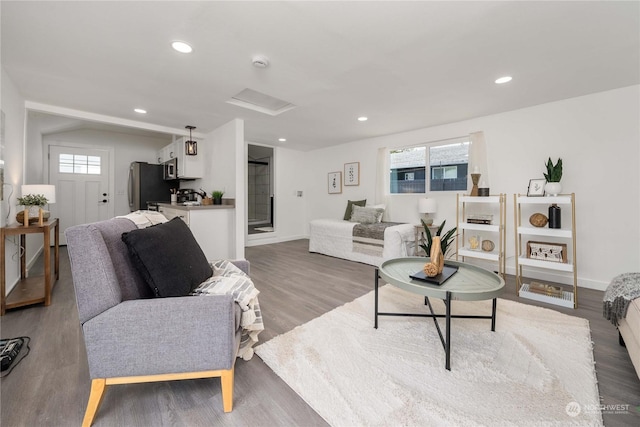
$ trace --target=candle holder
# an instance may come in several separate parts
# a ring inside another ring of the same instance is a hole
[[[470,195],[471,196],[478,196],[478,184],[481,174],[479,173],[472,173],[471,176],[472,181],[473,185]]]

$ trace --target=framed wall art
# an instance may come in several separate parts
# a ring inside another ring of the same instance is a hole
[[[351,163],[346,163],[344,166],[344,174],[345,186],[359,186],[360,170],[360,166],[359,162],[353,162]]]
[[[342,172],[338,171],[339,172],[332,172],[328,173],[328,194],[340,194],[342,191]]]
[[[531,197],[532,196],[544,196],[545,192],[544,187],[545,189],[546,179],[542,178],[544,179],[530,179],[527,194],[527,196]]]

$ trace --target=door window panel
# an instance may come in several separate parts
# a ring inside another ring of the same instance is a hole
[[[98,156],[92,156],[72,154],[59,154],[59,173],[67,173],[97,175],[101,175],[101,158]]]

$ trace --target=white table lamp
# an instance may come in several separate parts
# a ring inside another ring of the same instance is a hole
[[[424,222],[428,225],[433,225],[433,220],[428,214],[437,212],[437,204],[435,199],[425,198],[421,198],[418,202],[418,212],[424,215]]]
[[[22,185],[21,188],[22,196],[29,195],[43,195],[47,200],[47,204],[51,204],[56,202],[56,191],[54,185],[46,185],[42,184],[40,185]],[[39,213],[39,225],[43,225],[43,210],[40,206]],[[29,216],[27,211],[25,211],[24,225],[28,227],[29,221]]]

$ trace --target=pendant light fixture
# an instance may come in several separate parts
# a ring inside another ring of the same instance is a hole
[[[192,137],[192,130],[196,128],[195,126],[188,125],[184,127],[189,130],[189,140],[186,141],[185,145],[185,149],[186,155],[193,156],[197,155],[197,141],[193,140]]]

